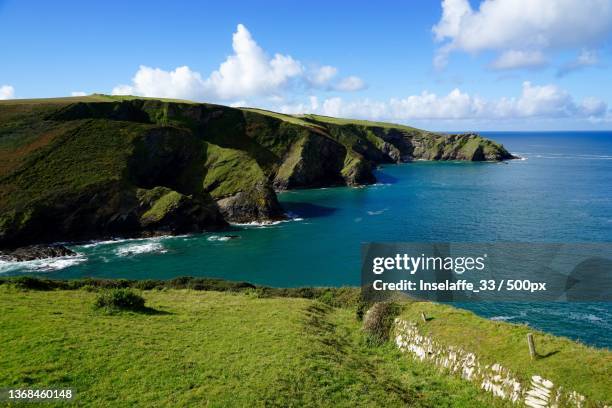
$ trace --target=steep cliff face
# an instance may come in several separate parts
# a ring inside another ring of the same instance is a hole
[[[276,172],[274,184],[277,189],[284,189],[338,185],[343,184],[344,180],[341,174],[347,152],[345,147],[326,136],[315,133],[310,133],[296,142],[282,160],[281,164]]]
[[[279,219],[284,217],[274,190],[341,185],[360,185],[374,182],[373,170],[377,164],[416,160],[502,160],[513,158],[501,145],[474,135],[443,136],[403,126],[361,121],[353,121],[309,115],[300,117],[253,109],[237,109],[216,105],[156,99],[95,95],[90,97],[6,101],[0,102],[0,247],[11,247],[41,242],[83,239],[115,235],[140,235],[197,231],[222,227],[229,222],[247,222]]]

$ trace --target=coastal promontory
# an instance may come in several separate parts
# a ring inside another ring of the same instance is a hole
[[[230,107],[186,101],[100,95],[82,97],[2,101],[0,105],[0,248],[11,248],[33,244],[117,236],[139,236],[182,233],[224,228],[227,224],[281,219],[285,216],[275,194],[280,190],[344,185],[355,186],[375,183],[374,170],[378,164],[429,160],[499,161],[514,158],[502,145],[474,134],[446,135],[388,123],[342,119],[313,115],[288,115],[256,109]]]

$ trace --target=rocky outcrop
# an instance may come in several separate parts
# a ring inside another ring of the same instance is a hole
[[[413,149],[409,159],[439,160],[483,161],[496,161],[507,160],[516,158],[498,144],[474,134],[457,134],[445,136],[436,135],[432,138],[415,138],[411,140]]]
[[[236,223],[264,222],[274,220],[281,220],[286,218],[278,201],[275,193],[269,185],[258,185],[249,190],[241,191],[227,197],[222,198],[217,201],[219,208],[225,219],[231,222]]]
[[[191,195],[185,195],[164,187],[157,187],[151,190],[137,190],[137,197],[139,201],[137,210],[140,227],[144,230],[153,231],[157,233],[170,233],[174,234],[201,231],[214,226],[225,226],[226,222],[219,212],[214,202],[209,198],[199,197]]]
[[[46,245],[33,245],[31,246],[22,247],[11,251],[0,251],[0,260],[4,261],[13,262],[31,261],[32,260],[68,256],[76,256],[76,253],[62,245],[44,246]]]
[[[164,187],[156,187],[152,189],[129,188],[123,189],[119,186],[96,186],[90,190],[81,191],[75,196],[65,195],[62,202],[37,203],[22,212],[14,211],[2,215],[3,227],[0,234],[0,242],[4,243],[3,247],[14,248],[27,245],[33,242],[46,243],[61,241],[76,241],[118,236],[148,236],[164,234],[176,234],[218,229],[228,225],[213,198],[204,196],[184,195]]]

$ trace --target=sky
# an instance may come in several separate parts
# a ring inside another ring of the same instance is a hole
[[[179,98],[237,106],[253,106],[292,114],[309,113],[403,123],[432,130],[450,131],[489,130],[612,130],[612,0],[517,0],[329,1],[308,0],[212,1],[60,1],[0,0],[0,99],[52,97],[100,93]]]

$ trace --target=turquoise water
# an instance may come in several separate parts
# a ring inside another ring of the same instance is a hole
[[[238,239],[224,240],[223,233],[99,243],[72,247],[82,255],[78,258],[31,262],[25,265],[0,264],[0,271],[7,273],[41,273],[54,278],[99,277],[141,279],[149,278],[164,279],[181,275],[212,276],[282,287],[310,285],[324,286],[358,285],[360,281],[360,246],[361,242],[402,241],[485,242],[509,241],[540,242],[612,242],[612,132],[484,133],[503,144],[512,152],[525,158],[504,163],[444,163],[422,162],[385,166],[378,171],[379,184],[363,188],[334,188],[286,192],[280,195],[281,203],[295,219],[269,226],[235,226],[231,234],[239,235]],[[612,311],[610,304],[507,304],[462,305],[486,317],[514,322],[525,322],[544,330],[601,346],[611,347]]]

